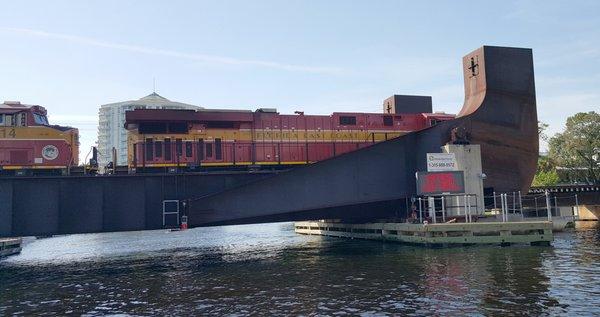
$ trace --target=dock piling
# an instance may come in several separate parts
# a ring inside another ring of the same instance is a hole
[[[552,214],[550,198],[549,193],[546,189],[545,193],[546,201],[547,213],[548,221],[552,221]]]

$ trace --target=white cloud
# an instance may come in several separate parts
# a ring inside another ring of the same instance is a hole
[[[0,31],[16,34],[61,40],[84,45],[114,49],[145,54],[192,60],[203,62],[220,64],[261,67],[277,69],[288,71],[312,73],[335,74],[340,74],[343,70],[337,67],[326,67],[289,64],[270,61],[240,59],[231,57],[182,52],[178,51],[155,48],[104,41],[86,37],[67,34],[55,33],[37,30],[22,28],[0,27]]]

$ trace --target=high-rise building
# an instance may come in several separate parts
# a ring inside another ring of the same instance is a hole
[[[127,132],[124,127],[126,111],[136,109],[190,109],[195,110],[203,108],[193,105],[171,101],[153,92],[153,93],[140,99],[101,105],[99,112],[98,141],[98,162],[100,166],[104,166],[112,160],[112,147],[116,148],[117,152],[117,165],[127,165]]]

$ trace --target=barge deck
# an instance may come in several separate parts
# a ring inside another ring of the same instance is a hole
[[[20,238],[0,238],[0,258],[20,253],[22,249],[21,245],[22,243],[22,239]]]
[[[301,234],[363,239],[388,241],[429,246],[441,246],[487,244],[496,244],[504,246],[515,244],[548,245],[553,241],[552,222],[545,221],[531,222],[501,222],[479,223],[453,223],[429,224],[387,223],[350,224],[330,221],[305,221],[295,223],[295,232]]]

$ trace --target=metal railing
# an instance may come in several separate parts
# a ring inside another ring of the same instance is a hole
[[[469,223],[473,222],[473,218],[477,215],[478,206],[477,199],[475,194],[448,194],[446,195],[417,197],[414,202],[418,208],[418,219],[419,223],[423,223],[431,221],[433,223],[437,223],[438,219],[445,223],[450,218],[459,218],[464,217],[465,221]],[[452,200],[456,204],[447,204]]]
[[[555,217],[572,218],[573,222],[579,218],[579,198],[577,194],[565,196],[553,195],[548,191],[541,194],[522,195],[520,191],[504,193],[493,193],[493,195],[483,197],[483,210],[499,216],[502,222],[514,221],[519,219],[545,217],[550,221]],[[452,221],[462,218],[468,223],[476,221],[481,211],[476,194],[448,194],[444,195],[413,197],[412,202],[412,216],[408,216],[413,222],[424,223],[434,223]],[[561,208],[571,207],[571,214],[565,214]]]
[[[495,213],[500,212],[503,222],[507,222],[510,214],[520,214],[522,219],[530,217],[547,217],[548,221],[552,221],[552,216],[563,216],[560,212],[560,207],[573,207],[572,216],[575,221],[579,215],[579,202],[577,194],[566,196],[552,196],[549,191],[538,194],[521,195],[521,191],[509,193],[498,193],[494,192],[492,196],[485,196],[484,201],[493,201],[493,204],[485,204],[485,210]],[[562,200],[563,204],[559,204]],[[524,201],[526,206],[524,208]]]

